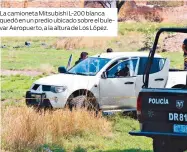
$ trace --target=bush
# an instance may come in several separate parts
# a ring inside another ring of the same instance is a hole
[[[24,151],[29,150],[35,151],[40,147],[45,144],[50,144],[63,145],[63,139],[72,136],[82,136],[90,134],[95,134],[99,136],[104,136],[108,134],[111,130],[111,125],[106,119],[101,116],[95,117],[95,112],[89,112],[83,109],[77,110],[72,112],[66,109],[62,110],[49,111],[44,113],[38,113],[33,110],[35,109],[24,107],[11,107],[6,109],[2,116],[2,142],[2,146],[4,150],[13,151]]]

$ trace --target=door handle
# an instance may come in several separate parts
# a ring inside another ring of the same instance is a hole
[[[157,78],[157,79],[154,80],[156,81],[163,81],[165,79],[161,78]]]
[[[134,82],[126,82],[123,84],[134,84]]]

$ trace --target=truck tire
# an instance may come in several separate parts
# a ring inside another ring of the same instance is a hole
[[[91,110],[98,111],[99,107],[94,97],[88,97],[85,95],[80,95],[75,97],[74,97],[69,101],[69,105],[68,105],[71,111],[72,109],[73,111],[73,108],[77,109],[78,108],[87,108],[87,110]]]
[[[153,141],[153,148],[154,152],[182,152],[184,151],[180,149],[180,145],[179,147],[172,139],[168,138],[167,139],[163,138],[154,138]]]
[[[84,103],[86,99],[86,96],[82,95],[79,96],[75,97],[73,97],[69,102],[69,107],[71,111],[73,108],[83,108],[84,107]]]

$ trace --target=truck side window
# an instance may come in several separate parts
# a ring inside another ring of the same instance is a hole
[[[165,62],[165,59],[163,58],[154,58],[153,61],[150,72],[150,74],[156,73],[162,70],[164,66]],[[143,57],[141,58],[140,59],[139,67],[138,74],[139,75],[143,75],[144,73],[148,58],[147,57]]]
[[[120,62],[119,63],[115,65],[107,71],[107,77],[110,78],[123,77],[134,76],[134,72],[137,64],[137,60],[139,59],[134,59],[130,60],[127,60]]]

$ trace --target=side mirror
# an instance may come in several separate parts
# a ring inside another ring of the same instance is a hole
[[[101,78],[106,79],[107,77],[107,73],[108,72],[104,71],[101,76]]]
[[[61,73],[66,73],[67,71],[65,67],[63,66],[59,67],[58,68],[58,72]]]

